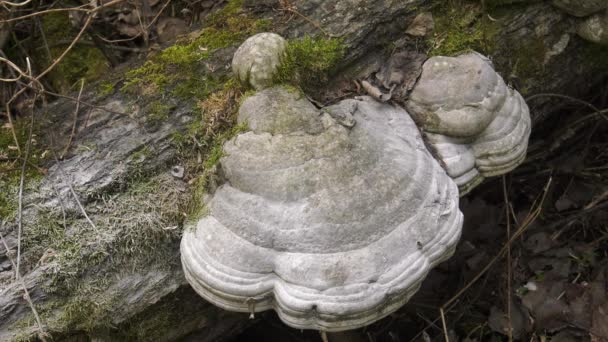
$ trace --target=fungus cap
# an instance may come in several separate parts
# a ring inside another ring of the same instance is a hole
[[[529,108],[519,93],[506,85],[500,75],[495,72],[489,60],[478,53],[469,53],[455,57],[432,57],[424,63],[422,73],[406,104],[408,111],[415,119],[425,133],[425,137],[450,176],[455,180],[463,196],[487,177],[504,174],[518,166],[525,158],[531,127]]]
[[[578,35],[584,39],[591,42],[604,45],[608,45],[608,11],[604,11],[603,13],[598,13],[591,16],[587,18],[583,22],[578,25],[577,31]]]
[[[247,39],[238,49],[234,55],[232,62],[232,69],[235,76],[243,85],[250,86],[257,90],[263,89],[272,85],[273,79],[285,52],[287,44],[286,40],[279,35],[274,33],[259,33]]]
[[[367,325],[397,310],[416,292],[429,270],[452,254],[461,233],[462,215],[458,207],[458,190],[455,184],[426,149],[418,128],[402,108],[379,103],[368,97],[343,101],[320,112],[302,94],[274,86],[247,99],[240,108],[239,121],[247,121],[251,131],[239,135],[226,143],[220,165],[225,181],[207,200],[208,216],[200,218],[193,229],[186,230],[181,243],[182,261],[187,280],[202,297],[226,310],[252,312],[274,309],[285,323],[296,328],[332,331],[349,330]]]
[[[552,4],[566,12],[571,15],[579,17],[584,17],[600,11],[603,9],[608,8],[608,1],[604,0],[553,0]]]

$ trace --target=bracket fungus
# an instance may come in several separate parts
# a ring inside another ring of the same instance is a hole
[[[558,7],[572,16],[583,17],[587,16],[600,11],[603,9],[608,8],[608,1],[604,0],[553,0],[553,5]]]
[[[608,10],[593,15],[587,18],[584,22],[580,23],[577,29],[578,35],[584,39],[591,42],[604,45],[608,45]]]
[[[380,102],[369,96],[348,99],[319,110],[300,91],[280,86],[269,86],[270,75],[280,61],[278,49],[265,50],[253,45],[275,41],[273,47],[284,46],[273,34],[262,34],[246,41],[236,53],[233,67],[238,78],[260,90],[242,103],[238,115],[239,123],[247,123],[249,131],[238,135],[225,143],[217,171],[219,184],[205,199],[207,213],[184,232],[181,244],[181,258],[186,278],[197,293],[214,304],[228,310],[252,313],[272,309],[291,327],[336,332],[365,326],[397,310],[415,293],[431,268],[452,255],[461,234],[463,218],[458,206],[460,191],[467,191],[483,177],[508,172],[524,159],[530,127],[528,108],[519,94],[505,85],[486,58],[475,53],[452,58],[435,57],[428,60],[407,104],[408,111],[397,105]],[[427,148],[428,141],[440,156],[439,162]],[[428,135],[426,143],[416,121]]]
[[[286,49],[287,43],[284,38],[277,34],[273,33],[259,33],[247,39],[238,49],[233,57],[232,66],[233,73],[242,84],[258,90],[265,88],[271,85],[275,74],[280,64]]]
[[[280,87],[273,87],[262,91],[244,101],[239,112],[239,121],[248,121],[251,131],[239,135],[226,143],[220,165],[225,181],[208,200],[209,215],[201,218],[194,228],[185,232],[181,243],[182,261],[187,280],[201,296],[220,307],[233,311],[252,312],[274,309],[285,323],[295,328],[341,331],[368,325],[401,307],[417,290],[429,270],[452,254],[461,233],[462,215],[458,207],[458,188],[427,150],[417,126],[402,108],[380,103],[368,97],[357,100],[346,100],[320,112],[302,94]],[[356,125],[343,124],[329,113],[338,113],[341,118],[351,115],[356,121]]]
[[[432,57],[424,63],[422,73],[405,106],[424,132],[427,140],[445,166],[447,172],[458,184],[462,197],[486,177],[499,175],[510,171],[519,165],[525,158],[531,126],[528,106],[519,93],[506,85],[501,76],[496,73],[488,59],[478,53],[469,53],[454,57]]]

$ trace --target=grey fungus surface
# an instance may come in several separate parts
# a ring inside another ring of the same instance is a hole
[[[604,45],[608,45],[608,10],[595,14],[587,18],[583,22],[578,25],[577,31],[578,35],[584,39],[591,42]]]
[[[553,0],[552,2],[554,6],[558,7],[572,16],[583,17],[593,14],[602,10],[608,8],[608,1],[604,0]]]
[[[553,0],[553,5],[560,8],[567,13],[573,16],[582,18],[576,27],[577,34],[582,38],[590,42],[603,45],[608,45],[608,0]]]
[[[409,300],[432,267],[452,255],[461,232],[462,215],[458,207],[458,188],[426,148],[420,132],[405,110],[399,107],[380,103],[369,97],[341,101],[326,111],[319,111],[299,93],[274,86],[246,99],[239,111],[239,121],[248,121],[251,131],[239,135],[226,143],[220,164],[225,181],[207,201],[209,213],[184,233],[181,245],[182,261],[187,280],[202,297],[226,310],[252,312],[274,309],[285,323],[295,328],[340,331],[365,326],[395,311]]]
[[[531,128],[531,124],[528,107],[519,93],[506,85],[501,76],[496,73],[488,59],[478,53],[468,53],[455,57],[433,57],[425,62],[420,79],[414,88],[406,105],[407,109],[425,133],[425,137],[437,156],[442,162],[447,172],[459,186],[461,197],[487,177],[504,174],[518,166],[525,158]]]
[[[272,85],[275,74],[285,53],[287,45],[287,41],[279,35],[274,33],[259,33],[249,38],[239,47],[234,56],[232,62],[232,69],[235,76],[243,85],[251,87],[257,90],[263,89]]]

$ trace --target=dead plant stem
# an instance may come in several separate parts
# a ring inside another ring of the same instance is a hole
[[[481,276],[487,272],[494,264],[498,260],[502,257],[513,242],[523,234],[538,217],[542,211],[543,205],[547,194],[552,182],[552,177],[550,177],[545,186],[540,196],[540,199],[534,202],[531,208],[533,208],[523,221],[520,226],[495,256],[491,259],[485,267],[481,270],[454,295],[442,305],[439,308],[441,319],[445,325],[444,309],[453,303],[474,284],[478,281]]]
[[[81,83],[80,88],[78,95],[74,112],[73,124],[72,125],[71,133],[69,137],[68,142],[65,147],[59,158],[60,160],[64,160],[63,159],[69,150],[76,132],[77,123],[79,108],[80,110],[80,100],[84,86],[84,79],[81,79]]]
[[[513,342],[513,327],[512,323],[511,302],[511,288],[512,270],[511,265],[512,261],[511,254],[511,244],[507,242],[507,255],[506,259],[507,265],[507,305],[506,309],[507,313],[508,331],[508,336],[509,342]],[[506,229],[507,241],[511,242],[510,202],[508,198],[506,175],[502,175],[502,179],[503,191],[505,211],[506,223]]]

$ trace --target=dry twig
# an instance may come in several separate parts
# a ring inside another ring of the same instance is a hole
[[[90,15],[89,18],[93,14],[97,12],[102,9],[113,6],[117,4],[126,1],[124,0],[114,0],[107,3],[91,8],[86,8],[91,6],[87,4],[75,7],[65,8],[50,9],[36,12],[25,15],[18,17],[0,20],[0,24],[13,22],[25,19],[47,14],[51,13],[76,11],[77,12],[85,12]]]
[[[511,265],[512,261],[511,254],[511,245],[509,242],[507,245],[507,299],[507,310],[508,336],[509,342],[513,342],[513,329],[511,313],[511,288],[512,270]],[[510,202],[508,196],[506,181],[506,177],[504,174],[502,177],[503,192],[505,209],[507,241],[511,241]]]
[[[481,270],[454,295],[442,305],[439,307],[440,317],[435,320],[441,319],[444,327],[447,327],[444,313],[447,307],[448,308],[454,303],[474,284],[493,266],[495,262],[501,258],[510,247],[513,242],[523,234],[538,217],[541,213],[545,199],[552,182],[552,178],[551,176],[540,194],[540,199],[533,204],[529,213],[515,232],[499,251],[482,270]],[[447,334],[447,328],[444,328],[444,331],[446,342],[449,342],[449,338]],[[419,336],[420,332],[415,338]]]
[[[29,154],[31,148],[34,120],[34,107],[36,100],[37,94],[31,104],[31,108],[30,123],[28,133],[28,137],[26,141],[25,153],[23,159],[21,171],[18,195],[18,203],[17,222],[18,226],[17,241],[17,254],[16,269],[15,276],[18,281],[19,277],[19,274],[21,254],[21,238],[23,226],[22,218],[23,214],[23,191],[25,183],[26,166],[28,162]]]
[[[59,158],[60,160],[64,160],[63,159],[69,150],[75,134],[76,133],[76,129],[79,109],[80,109],[80,100],[82,93],[84,85],[84,79],[81,79],[81,84],[78,96],[76,103],[76,107],[74,112],[74,116],[72,128],[70,136],[68,142],[65,147]]]

